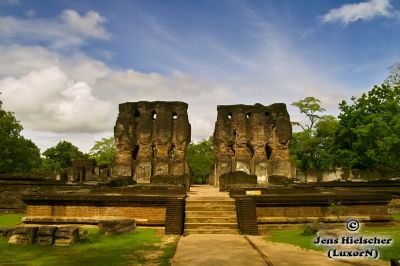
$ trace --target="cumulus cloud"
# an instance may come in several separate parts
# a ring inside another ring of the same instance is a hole
[[[50,132],[62,134],[103,134],[107,132],[112,136],[112,130],[117,116],[118,104],[129,101],[152,100],[180,100],[189,103],[189,114],[193,129],[192,139],[198,140],[209,136],[213,129],[213,125],[216,115],[216,105],[231,100],[233,92],[223,85],[196,79],[177,71],[165,76],[159,73],[143,73],[130,69],[122,71],[110,68],[100,61],[79,53],[66,57],[61,54],[42,47],[14,46],[0,47],[0,90],[4,106],[8,110],[15,112],[16,116],[29,132]]]
[[[85,36],[102,39],[106,39],[110,36],[106,31],[101,24],[105,23],[106,19],[96,12],[94,11],[88,11],[83,17],[74,10],[64,10],[60,16],[62,20],[68,28],[75,32],[79,33]]]
[[[104,130],[104,124],[110,124],[111,119],[110,115],[113,111],[113,107],[110,102],[97,99],[93,96],[91,87],[85,82],[76,82],[70,79],[62,70],[57,67],[53,67],[43,69],[39,71],[32,71],[20,78],[8,77],[0,80],[0,89],[3,93],[2,97],[6,107],[11,107],[22,120],[25,127],[36,130],[58,132],[96,132]]]
[[[351,4],[346,4],[341,6],[341,7],[329,10],[322,18],[323,23],[331,22],[339,22],[345,25],[354,22],[358,20],[371,20],[376,17],[390,17],[394,15],[394,12],[390,3],[390,0],[369,0],[369,1]]]
[[[87,39],[101,39],[106,40],[110,38],[110,35],[103,26],[106,21],[107,20],[95,11],[90,11],[82,15],[73,10],[64,10],[59,17],[52,19],[28,18],[19,18],[11,16],[0,16],[0,36],[3,40],[8,40],[12,42],[26,40],[31,42],[36,41],[46,42],[54,48],[63,48],[73,46],[78,46],[84,44]]]

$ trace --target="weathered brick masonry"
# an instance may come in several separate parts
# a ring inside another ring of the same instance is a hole
[[[114,130],[114,134],[116,142],[116,154],[113,175],[122,176],[131,176],[139,183],[150,183],[150,176],[161,175],[179,176],[189,173],[189,168],[186,161],[186,150],[189,143],[190,143],[191,129],[188,119],[187,111],[188,105],[182,102],[160,102],[162,101],[150,102],[143,101],[139,102],[128,102],[119,105],[119,113]]]
[[[268,177],[274,175],[292,178],[292,169],[289,154],[289,146],[292,135],[292,130],[289,115],[286,109],[286,105],[282,103],[278,103],[268,106],[264,106],[260,104],[250,105],[222,105],[217,107],[218,114],[214,132],[214,150],[216,161],[211,182],[218,187],[219,176],[225,173],[233,171],[242,171],[257,176],[259,183],[264,183],[268,182]]]

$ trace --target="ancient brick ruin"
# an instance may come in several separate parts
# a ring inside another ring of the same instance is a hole
[[[82,182],[93,180],[95,177],[96,161],[93,159],[77,159],[72,161],[72,164],[69,175],[69,181],[73,182],[77,182],[84,183]]]
[[[290,119],[285,104],[279,103],[268,106],[264,106],[260,104],[250,105],[222,105],[217,107],[218,114],[214,132],[214,150],[216,161],[211,181],[214,185],[218,185],[218,180],[220,175],[232,171],[243,171],[249,174],[257,175],[259,184],[268,182],[268,176],[276,175],[292,178],[292,169],[289,154],[289,145],[292,135],[292,129]]]
[[[189,169],[186,160],[186,150],[190,141],[191,129],[188,119],[187,111],[188,105],[182,102],[163,102],[159,101],[153,102],[139,101],[141,102],[128,102],[119,105],[119,113],[114,130],[114,134],[116,142],[116,152],[115,165],[113,171],[113,176],[131,176],[139,183],[150,183],[150,176],[161,175],[181,175],[189,173]]]

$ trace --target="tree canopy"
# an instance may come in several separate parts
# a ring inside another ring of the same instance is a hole
[[[294,133],[291,145],[291,156],[297,167],[302,170],[313,169],[331,169],[336,167],[364,169],[391,170],[400,170],[400,87],[386,83],[376,86],[368,92],[363,94],[359,97],[352,97],[351,102],[342,101],[339,105],[340,112],[338,120],[331,116],[318,116],[314,126],[310,126],[303,131]],[[307,115],[306,111],[302,111],[303,105],[299,105],[300,112]]]
[[[111,138],[103,138],[99,141],[97,141],[91,149],[89,155],[90,157],[95,159],[98,165],[102,165],[103,166],[112,164],[114,160],[116,151],[115,150],[115,141],[114,137],[109,137]]]
[[[334,168],[336,164],[335,149],[334,145],[336,132],[339,125],[339,121],[332,116],[321,116],[319,121],[315,125],[315,129],[307,129],[303,131],[293,133],[291,145],[291,155],[296,167],[302,170],[313,169],[330,169]]]
[[[380,86],[376,86],[371,90],[358,98],[353,97],[350,104],[343,100],[339,106],[341,112],[339,116],[340,124],[336,138],[336,146],[344,156],[353,166],[361,169],[378,168],[386,167],[399,170],[400,164],[400,87],[384,84]]]
[[[316,122],[321,118],[318,114],[326,110],[320,106],[321,101],[319,99],[310,96],[296,102],[293,102],[292,105],[298,107],[300,111],[300,113],[305,114],[308,119],[309,119],[310,123],[304,125],[299,122],[292,122],[293,125],[299,126],[304,130],[309,129],[307,130],[311,130],[314,126]]]
[[[57,145],[46,150],[43,154],[46,158],[52,165],[53,170],[55,170],[70,167],[73,159],[83,159],[87,158],[87,155],[80,151],[79,148],[75,146],[71,143],[67,141],[60,141]]]
[[[41,163],[40,152],[39,148],[30,140],[23,137],[20,134],[23,128],[21,124],[17,121],[12,112],[5,111],[2,107],[2,103],[0,100],[0,172],[26,172],[38,167]]]
[[[209,139],[205,140],[205,139],[197,143],[189,143],[187,151],[187,160],[192,172],[192,174],[196,183],[205,183],[210,172],[210,170],[214,162],[213,140],[211,136]]]

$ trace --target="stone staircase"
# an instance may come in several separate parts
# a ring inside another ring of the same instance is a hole
[[[193,234],[238,234],[238,228],[235,201],[225,197],[223,198],[208,198],[190,199],[186,200],[185,215],[185,224],[184,235]]]

